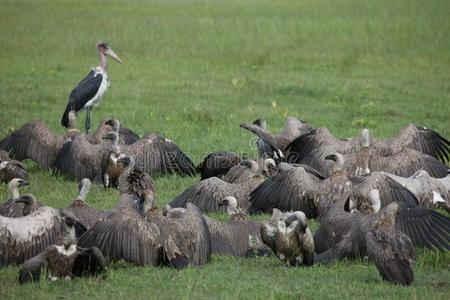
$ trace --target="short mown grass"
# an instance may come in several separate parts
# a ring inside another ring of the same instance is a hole
[[[113,116],[140,134],[151,131],[160,132],[175,142],[198,163],[207,153],[218,150],[230,150],[255,155],[251,134],[239,128],[238,123],[264,117],[275,132],[281,129],[286,116],[291,115],[307,121],[316,127],[326,126],[338,137],[354,136],[366,126],[378,136],[388,137],[397,133],[403,125],[414,123],[434,128],[446,137],[450,137],[450,3],[443,0],[425,2],[416,0],[370,1],[349,0],[261,1],[87,1],[0,1],[0,138],[32,119],[41,119],[57,133],[65,132],[59,124],[70,91],[97,61],[94,44],[100,39],[107,40],[124,62],[123,66],[110,62],[111,86],[99,107],[93,113],[95,123],[105,117]],[[414,284],[409,287],[396,286],[382,281],[375,267],[366,261],[345,261],[329,267],[286,268],[274,257],[248,259],[216,256],[204,267],[179,271],[167,268],[137,267],[123,263],[112,265],[106,280],[86,279],[21,286],[17,283],[18,267],[0,269],[0,299],[19,298],[109,298],[236,299],[363,298],[448,299],[450,288],[450,254],[420,251],[416,263]],[[62,207],[67,206],[77,193],[77,183],[63,176],[41,171],[34,163],[28,162],[31,184],[26,190],[48,205]],[[164,205],[199,178],[163,177],[156,176],[159,205]],[[97,208],[111,208],[118,199],[118,192],[94,186],[87,200]],[[0,199],[7,199],[6,184],[0,187]],[[79,126],[84,124],[84,115],[80,115]]]

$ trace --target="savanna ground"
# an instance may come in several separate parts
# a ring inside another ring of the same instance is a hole
[[[364,1],[356,0],[254,1],[128,1],[126,5],[119,1],[9,1],[0,0],[0,138],[32,119],[42,119],[57,133],[65,132],[59,124],[70,91],[97,61],[95,43],[100,39],[107,40],[125,64],[110,63],[111,86],[99,107],[94,110],[94,127],[102,117],[114,116],[138,133],[157,131],[172,139],[198,163],[205,154],[218,150],[231,150],[253,155],[252,135],[239,128],[238,123],[264,117],[275,132],[281,129],[286,116],[291,115],[307,121],[316,127],[326,126],[338,137],[354,136],[365,126],[378,136],[388,137],[397,133],[401,127],[411,122],[433,128],[450,138],[450,2],[445,0],[425,2],[416,0]],[[341,262],[329,267],[286,268],[274,257],[249,259],[213,256],[210,264],[198,269],[190,268],[180,271],[167,268],[137,267],[121,263],[111,266],[107,280],[85,279],[36,285],[18,286],[18,267],[11,267],[0,270],[0,298],[141,298],[245,298],[409,298],[448,299],[450,292],[450,254],[420,251],[415,268],[416,281],[409,287],[395,286],[382,281],[375,267],[366,261]],[[62,176],[40,171],[36,164],[28,162],[32,185],[25,190],[50,206],[64,207],[76,196],[77,183]],[[159,204],[164,205],[199,178],[156,177]],[[88,198],[89,204],[99,208],[111,208],[118,199],[118,192],[95,185]],[[0,199],[7,199],[6,184],[0,187]],[[84,113],[77,124],[84,125]]]

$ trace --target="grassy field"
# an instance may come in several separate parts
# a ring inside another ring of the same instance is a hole
[[[64,133],[59,123],[70,91],[97,61],[95,43],[100,39],[106,40],[123,60],[123,66],[110,62],[111,86],[99,107],[93,113],[95,124],[102,118],[113,116],[140,134],[157,131],[172,139],[197,162],[207,153],[218,150],[232,150],[254,155],[250,134],[239,128],[238,123],[264,117],[275,132],[281,129],[286,116],[291,115],[307,121],[316,127],[326,126],[337,136],[354,136],[364,127],[368,127],[378,136],[388,137],[397,133],[401,127],[411,122],[433,128],[450,138],[450,3],[445,0],[425,2],[417,0],[372,1],[348,0],[261,1],[128,1],[126,6],[122,1],[0,1],[0,138],[32,119],[43,119],[55,132]],[[86,279],[37,285],[18,286],[18,267],[0,269],[0,299],[19,298],[109,298],[236,299],[363,298],[448,299],[450,288],[450,253],[422,252],[417,259],[414,284],[409,287],[398,287],[382,281],[375,267],[366,261],[342,262],[330,267],[286,268],[274,257],[246,259],[214,256],[211,263],[199,269],[174,270],[167,268],[136,267],[124,264],[111,266],[107,280]],[[32,183],[26,190],[48,205],[64,208],[76,196],[77,183],[41,170],[33,163],[28,162]],[[163,205],[199,178],[156,177],[159,204]],[[100,208],[110,208],[118,199],[118,192],[95,186],[88,198],[89,203]],[[0,199],[7,199],[6,186],[0,186]],[[78,125],[85,124],[83,114]]]

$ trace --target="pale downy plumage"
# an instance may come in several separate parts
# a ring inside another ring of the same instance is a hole
[[[5,217],[9,217],[11,218],[23,216],[23,210],[24,204],[15,201],[20,198],[20,193],[19,195],[20,188],[29,185],[28,181],[18,178],[13,178],[8,184],[8,190],[9,196],[8,200],[0,205],[0,215]]]
[[[6,151],[0,150],[0,182],[9,182],[15,178],[20,178],[26,180],[28,179],[28,176],[26,166],[20,162],[16,160],[11,159]]]
[[[261,226],[261,235],[264,242],[268,245],[284,264],[294,266],[311,266],[314,262],[314,242],[312,234],[308,226],[306,217],[304,213],[299,211],[283,213],[275,208],[273,211],[272,218]]]

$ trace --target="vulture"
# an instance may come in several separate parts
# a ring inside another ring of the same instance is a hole
[[[275,135],[267,130],[267,122],[263,119],[257,119],[251,124],[245,122],[240,124],[240,127],[248,130],[258,136],[257,145],[259,152],[261,158],[273,157],[278,160],[284,157],[284,153],[288,145],[300,136],[311,131],[313,129],[305,122],[292,117],[287,117],[283,130],[280,135]]]
[[[267,177],[271,176],[277,172],[277,167],[275,161],[271,158],[264,159],[259,159],[256,161],[246,159],[242,161],[238,164],[232,167],[225,175],[222,179],[226,182],[231,183],[241,183],[246,182],[251,179],[257,174],[261,174]]]
[[[30,282],[39,282],[41,278],[41,274],[43,271],[52,282],[58,279],[71,279],[72,277],[91,276],[105,274],[107,270],[106,261],[99,249],[95,247],[88,248],[82,248],[77,245],[76,233],[75,227],[76,221],[67,216],[64,221],[64,236],[62,240],[48,247],[37,255],[27,260],[21,265],[19,275],[19,282],[22,284]]]
[[[5,202],[0,205],[0,215],[2,216],[12,218],[24,216],[23,212],[24,204],[16,201],[20,198],[19,190],[21,187],[29,185],[28,181],[18,178],[14,178],[9,182],[8,187],[8,191],[10,195],[9,199]],[[30,207],[29,211],[33,211],[42,206],[37,202],[35,206]]]
[[[275,208],[273,211],[272,218],[261,226],[261,235],[264,242],[268,245],[284,264],[292,266],[312,266],[314,262],[314,243],[313,236],[308,226],[306,217],[304,213],[300,211],[283,213]]]
[[[96,46],[99,56],[99,65],[91,70],[75,88],[71,91],[67,105],[61,120],[61,125],[67,127],[69,126],[69,113],[77,113],[82,110],[86,110],[86,119],[85,128],[87,134],[91,127],[91,112],[93,107],[99,105],[102,97],[106,91],[109,85],[109,80],[107,71],[108,69],[107,61],[106,57],[109,56],[120,64],[122,63],[121,59],[117,56],[107,43],[99,41]]]
[[[450,174],[443,178],[437,178],[431,177],[425,170],[419,170],[412,176],[408,178],[402,177],[387,173],[385,174],[412,192],[422,206],[429,208],[436,208],[441,207],[450,212],[450,208],[449,204],[450,198]]]
[[[108,124],[108,120],[102,120],[99,125],[96,131],[92,134],[80,134],[80,131],[75,128],[75,113],[69,113],[69,122],[68,131],[62,135],[57,135],[43,122],[38,120],[27,123],[0,141],[0,149],[4,150],[9,153],[11,157],[20,161],[26,159],[30,159],[37,163],[41,168],[46,170],[54,168],[57,157],[60,151],[67,143],[71,143],[72,139],[79,135],[82,135],[89,143],[94,144],[107,143],[107,141],[101,139],[105,131],[108,132],[114,128]],[[128,142],[134,141],[137,136],[128,129],[123,127],[122,132],[119,132],[121,141]]]
[[[368,144],[370,143],[372,151],[381,157],[391,156],[400,153],[406,149],[411,149],[434,157],[445,163],[449,159],[450,147],[450,141],[443,137],[435,130],[410,124],[400,130],[398,135],[390,139],[377,139],[370,135],[368,129],[364,129],[362,136],[354,139],[338,139],[333,136],[327,128],[320,128],[314,129],[292,141],[288,148],[291,153],[295,153],[295,161],[301,161],[311,152],[323,147],[330,147],[334,152],[338,152],[344,154],[349,154],[358,149],[362,139],[366,139]]]
[[[147,173],[151,174],[157,172],[165,174],[170,173],[177,173],[183,175],[195,175],[195,169],[189,157],[180,150],[177,145],[165,138],[159,135],[151,133],[145,134],[141,139],[130,145],[119,145],[119,134],[113,130],[107,134],[107,138],[112,140],[112,145],[93,145],[87,140],[85,135],[79,135],[72,139],[70,143],[66,143],[58,155],[57,162],[58,169],[80,180],[85,177],[100,183],[108,166],[108,162],[113,162],[122,154],[133,156],[138,166]],[[109,174],[107,179],[103,179],[109,186]],[[118,171],[113,169],[116,176]]]
[[[87,178],[85,178],[80,181],[79,188],[79,193],[76,199],[67,207],[67,211],[71,212],[86,229],[90,228],[99,220],[106,217],[108,213],[107,211],[103,211],[89,206],[86,201],[86,197],[89,192],[91,185],[91,181]]]
[[[421,169],[425,170],[434,177],[445,177],[448,173],[449,168],[443,163],[434,157],[406,147],[402,151],[394,153],[390,156],[384,156],[378,153],[376,148],[370,143],[370,138],[368,130],[364,129],[360,138],[353,144],[352,149],[349,153],[343,154],[345,158],[345,164],[344,168],[349,174],[360,175],[366,174],[375,171],[383,171],[404,177],[408,177],[412,175],[417,171]],[[305,157],[301,158],[301,154],[296,158],[295,162],[309,165],[327,176],[330,174],[330,163],[323,159],[328,155],[336,153],[336,147],[328,146],[323,146],[309,152]]]
[[[162,259],[162,252],[163,242],[159,228],[154,222],[149,222],[145,219],[143,207],[144,203],[140,198],[133,194],[126,193],[121,195],[120,201],[110,212],[106,217],[98,221],[79,238],[78,245],[85,248],[97,247],[101,251],[108,263],[122,260],[139,265],[151,265],[155,266],[159,265]]]
[[[36,199],[31,195],[27,194],[22,196],[16,200],[24,203],[24,217],[11,218],[0,216],[0,254],[0,267],[4,267],[10,264],[19,264],[35,256],[51,245],[56,243],[64,237],[64,223],[67,216],[72,217],[69,212],[44,206],[40,207],[33,212],[29,213],[29,208],[36,203]],[[80,224],[77,221],[75,225],[78,237],[84,232],[85,228]]]
[[[269,178],[250,193],[250,206],[249,210],[251,213],[260,212],[270,212],[273,208],[277,208],[283,211],[303,211],[308,218],[316,217],[318,214],[316,205],[320,198],[334,191],[334,189],[339,188],[347,180],[348,176],[342,169],[344,164],[344,160],[343,156],[339,154],[326,156],[326,159],[336,161],[333,167],[331,177],[325,179],[316,171],[308,166],[290,166],[283,163],[279,165],[286,170]]]
[[[364,230],[369,229],[368,224],[376,219],[378,215],[392,205],[390,204],[395,204],[396,211],[393,216],[395,220],[394,224],[396,229],[407,235],[410,239],[414,246],[442,250],[450,249],[450,219],[436,211],[421,207],[411,205],[405,202],[399,201],[389,201],[380,199],[380,191],[377,189],[372,189],[366,197],[370,203],[372,212],[355,209],[349,210],[351,198],[352,189],[346,186],[343,190],[340,198],[330,205],[320,218],[320,225],[314,237],[316,252],[322,253],[334,247],[351,234],[362,226],[364,226]],[[390,203],[382,208],[381,202]],[[389,196],[389,194],[382,193],[382,195]],[[363,252],[363,256],[367,253]]]
[[[213,177],[223,178],[232,167],[240,163],[242,159],[241,156],[233,152],[222,151],[220,152],[214,152],[207,155],[203,161],[196,167],[196,171],[201,174],[201,180]]]
[[[336,222],[324,225],[322,226],[334,226],[332,230],[339,234],[339,237],[335,237],[335,245],[317,255],[314,263],[326,263],[346,257],[351,258],[368,256],[371,261],[375,264],[383,279],[397,284],[410,285],[414,279],[413,268],[415,257],[415,248],[413,243],[409,237],[399,229],[396,224],[398,221],[398,216],[401,212],[399,204],[394,201],[375,214],[369,215],[363,215],[357,211],[352,213],[347,212],[343,213],[343,208],[337,216],[330,215],[331,218],[335,218]],[[377,190],[371,190],[370,195],[372,201],[380,202],[379,195]],[[315,244],[317,248],[317,240],[316,236],[321,233],[322,223],[315,237]]]
[[[268,255],[268,249],[262,241],[260,230],[261,223],[248,220],[247,216],[244,211],[239,208],[236,198],[229,196],[223,199],[218,205],[226,207],[229,218],[227,222],[221,222],[211,218],[205,217],[206,222],[211,236],[212,250],[212,254],[238,256],[264,256]]]
[[[189,265],[196,266],[200,266],[205,264],[210,260],[211,250],[212,250],[210,233],[204,217],[199,209],[194,204],[187,204],[186,208],[168,208],[163,214],[157,209],[151,208],[147,214],[147,222],[153,222],[159,227],[161,234],[161,238],[163,242],[163,259],[162,263],[178,269]]]
[[[219,206],[220,201],[224,199],[227,196],[232,196],[236,198],[238,202],[238,206],[245,209],[249,207],[249,202],[248,202],[250,193],[263,181],[262,176],[264,170],[257,167],[256,161],[242,161],[240,165],[248,169],[249,173],[244,181],[237,183],[230,183],[216,177],[212,177],[199,182],[190,187],[170,202],[170,207],[185,207],[187,203],[192,203],[199,207],[203,212],[223,211],[223,208]]]
[[[15,178],[20,178],[26,180],[29,178],[27,173],[26,166],[20,162],[16,160],[11,159],[6,151],[0,150],[0,182],[9,182]]]

